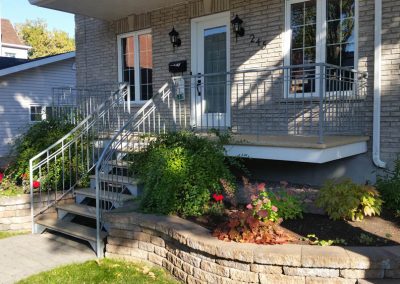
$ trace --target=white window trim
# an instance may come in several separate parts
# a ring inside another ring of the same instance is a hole
[[[134,55],[135,83],[135,100],[130,101],[130,103],[137,104],[143,104],[147,102],[147,100],[141,100],[141,96],[140,73],[140,56],[138,46],[139,48],[139,42],[138,35],[153,33],[151,29],[143,30],[132,32],[117,35],[118,70],[118,81],[123,83],[123,78],[122,65],[123,67],[122,58],[122,42],[121,44],[122,39],[133,36],[134,38],[135,51]],[[128,95],[128,100],[130,100],[130,93]],[[130,88],[128,88],[128,93],[129,93]]]
[[[51,107],[47,105],[35,104],[30,104],[29,107],[29,122],[32,123],[37,123],[46,120],[47,118],[46,108]],[[41,119],[40,121],[36,121],[32,120],[32,119],[31,115],[33,114],[31,108],[33,107],[41,107]]]
[[[327,29],[326,8],[326,0],[317,0],[317,17],[316,21],[317,25],[316,34],[316,63],[326,63],[326,35]],[[309,0],[285,0],[285,30],[283,38],[283,48],[284,66],[291,66],[290,57],[291,42],[292,32],[290,26],[291,15],[290,10],[290,6],[291,4],[304,2]],[[354,69],[358,71],[359,61],[359,49],[358,51],[359,43],[359,0],[354,0],[355,4],[355,16],[354,14],[355,23],[354,30],[355,28],[354,53]],[[289,82],[284,84],[284,96],[287,98],[293,98],[297,95],[289,93]],[[304,98],[317,97],[319,93],[319,85],[316,80],[316,91],[313,93],[305,93]],[[319,68],[316,68],[316,79],[319,75]],[[289,78],[286,70],[284,76],[284,77]],[[299,99],[303,98],[302,94],[300,94]]]

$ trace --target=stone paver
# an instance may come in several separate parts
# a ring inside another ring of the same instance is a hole
[[[8,238],[0,240],[0,284],[10,284],[34,274],[49,270],[56,267],[67,264],[83,262],[95,258],[95,254],[89,246],[49,234],[41,235],[25,235]]]

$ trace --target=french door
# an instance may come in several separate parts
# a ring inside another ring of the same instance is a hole
[[[229,77],[227,73],[230,65],[229,60],[230,38],[230,13],[222,13],[195,19],[192,20],[192,73],[194,76],[192,84],[192,123],[199,128],[224,128],[230,126],[230,95]]]
[[[358,0],[287,0],[286,7],[285,66],[292,66],[285,74],[287,90],[286,94],[291,95],[301,94],[306,96],[318,94],[321,87],[316,80],[322,76],[328,77],[337,76],[344,76],[341,74],[334,74],[337,70],[333,69],[325,70],[326,74],[319,74],[321,69],[313,67],[302,67],[296,68],[296,65],[305,65],[317,63],[327,63],[343,67],[355,68],[357,59]],[[334,89],[336,85],[327,84],[323,86],[328,91]]]

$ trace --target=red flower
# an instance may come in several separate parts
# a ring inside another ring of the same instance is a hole
[[[223,197],[222,193],[221,195],[214,193],[212,196],[215,201],[218,202],[222,201],[224,197]]]
[[[34,181],[33,181],[32,185],[34,189],[36,189],[40,187],[40,182],[36,180]]]
[[[0,173],[0,183],[1,183],[4,177],[4,174],[2,173]]]
[[[257,187],[258,191],[262,191],[266,189],[265,188],[266,184],[265,183],[261,183],[257,185]]]

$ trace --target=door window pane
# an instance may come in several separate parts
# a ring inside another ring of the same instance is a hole
[[[205,76],[204,81],[204,91],[205,113],[226,113],[226,85],[227,57],[227,29],[225,25],[221,27],[218,27],[204,30],[204,70]],[[225,74],[220,74],[208,76],[205,74],[212,74],[213,73],[223,73]]]
[[[122,80],[129,83],[130,93],[132,101],[136,101],[147,100],[151,98],[153,93],[153,80],[152,78],[153,74],[152,47],[152,36],[149,32],[148,34],[134,34],[121,39],[121,48],[122,54],[120,55],[122,59]],[[140,86],[138,95],[136,93],[136,86]],[[139,70],[139,73],[134,71]],[[136,62],[137,57],[139,60]]]
[[[290,57],[291,65],[299,65],[315,63],[316,55],[316,0],[311,0],[293,4],[290,5],[291,11],[291,18],[290,20],[292,36]],[[291,70],[291,84],[290,89],[292,93],[298,93],[313,92],[315,88],[315,68],[297,68]]]

